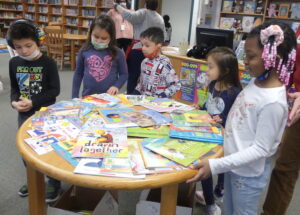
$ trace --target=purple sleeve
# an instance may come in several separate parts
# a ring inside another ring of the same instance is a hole
[[[77,58],[76,63],[76,69],[73,76],[72,93],[72,98],[79,98],[79,92],[80,88],[84,73],[84,59],[82,55],[82,51],[80,51]]]
[[[118,49],[117,60],[116,58],[117,63],[117,67],[119,76],[117,80],[114,85],[116,87],[119,89],[121,89],[125,82],[127,81],[128,77],[128,71],[126,61],[125,55],[123,51],[119,50]]]

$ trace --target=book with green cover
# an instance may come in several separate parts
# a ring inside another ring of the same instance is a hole
[[[211,126],[212,124],[216,124],[216,123],[207,112],[208,111],[198,110],[194,110],[185,113],[179,114],[171,114],[171,116],[173,120],[173,124],[178,127],[181,126]]]
[[[145,142],[145,147],[174,161],[184,166],[187,166],[200,157],[205,154],[217,145],[212,143],[198,142],[194,141],[177,139],[165,138],[147,138],[149,139],[145,139],[144,144]]]
[[[150,137],[154,138],[161,137],[168,137],[169,135],[169,127],[165,125],[157,125],[159,126],[143,127],[127,127],[127,135],[133,137]]]

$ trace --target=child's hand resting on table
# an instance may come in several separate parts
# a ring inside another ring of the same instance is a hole
[[[218,123],[222,123],[222,118],[218,115],[213,115],[212,117],[214,121],[216,121]]]
[[[116,95],[119,91],[119,89],[117,87],[113,86],[111,87],[107,90],[108,95],[109,94],[112,95]]]
[[[191,168],[194,169],[198,169],[198,173],[192,178],[186,181],[188,183],[194,182],[208,178],[211,174],[211,171],[208,160],[204,161],[194,165],[191,165]]]

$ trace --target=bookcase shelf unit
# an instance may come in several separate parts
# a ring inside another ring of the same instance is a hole
[[[244,12],[245,3],[250,2],[255,2],[255,7],[258,6],[257,4],[258,0],[242,0],[243,4],[237,12],[234,6],[234,2],[240,2],[233,0],[222,0],[220,11],[219,27],[222,28],[224,25],[223,21],[230,20],[227,22],[234,20],[240,20],[240,24],[242,25],[244,17],[253,17],[252,20],[261,19],[261,23],[271,19],[276,19],[287,23],[291,25],[291,26],[298,23],[298,21],[300,25],[300,17],[291,17],[292,13],[292,4],[299,4],[299,8],[300,6],[300,0],[263,0],[261,5],[261,9],[258,11],[256,11],[256,8],[252,8],[255,10],[252,12]],[[276,4],[276,16],[272,17],[269,16],[269,12],[270,4]],[[249,32],[239,28],[235,22],[233,27],[237,27],[237,33],[246,33]],[[281,9],[284,9],[284,6],[286,6],[286,16],[284,17],[280,16]],[[300,7],[298,12],[300,13]]]
[[[63,29],[65,33],[78,34],[86,34],[91,23],[95,16],[106,13],[110,9],[113,7],[113,0],[0,0],[0,23],[4,23],[4,28],[7,30],[11,22],[19,18],[24,18],[32,21],[38,26],[42,28],[46,26],[51,22],[61,22]]]

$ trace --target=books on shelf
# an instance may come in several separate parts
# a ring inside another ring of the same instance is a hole
[[[255,13],[256,9],[256,0],[245,0],[244,5],[243,13],[244,11],[244,13],[248,13],[250,14]]]
[[[155,152],[184,166],[187,166],[200,157],[216,146],[216,145],[217,144],[194,141],[177,139],[167,138],[147,138],[149,139],[145,139],[145,147]]]
[[[235,18],[227,17],[221,17],[220,22],[220,26],[218,26],[222,29],[228,30],[232,29],[235,22]]]
[[[225,0],[223,1],[222,12],[232,12],[233,4],[234,1],[232,0]]]
[[[291,14],[290,18],[295,19],[300,19],[300,2],[298,3],[292,3],[291,8]]]
[[[252,16],[243,16],[242,21],[242,30],[246,32],[250,32],[252,28],[254,21],[254,17]]]

